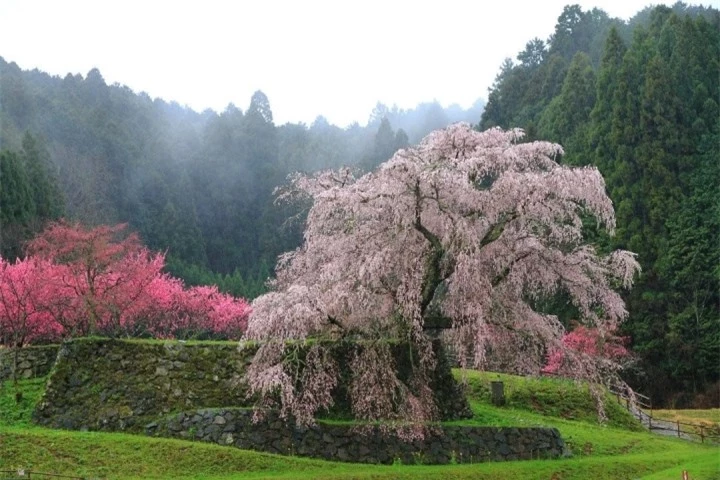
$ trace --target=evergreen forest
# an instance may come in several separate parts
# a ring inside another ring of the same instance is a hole
[[[222,291],[251,299],[265,292],[278,255],[301,245],[306,205],[275,202],[275,190],[287,183],[288,174],[348,166],[367,172],[392,156],[396,150],[418,142],[428,132],[462,120],[482,130],[494,127],[525,129],[525,141],[548,140],[563,145],[562,162],[573,166],[594,165],[600,169],[617,213],[617,233],[611,238],[587,224],[587,233],[601,250],[625,249],[635,252],[643,270],[633,290],[624,293],[630,315],[622,330],[637,358],[626,373],[627,381],[657,404],[678,407],[717,407],[720,402],[720,16],[718,9],[678,4],[645,8],[628,21],[612,18],[598,8],[586,11],[576,5],[565,6],[547,39],[532,38],[515,59],[506,59],[486,97],[467,109],[430,102],[406,110],[377,103],[366,123],[340,128],[319,115],[312,124],[275,124],[269,97],[257,90],[244,110],[230,103],[223,112],[198,111],[114,84],[109,86],[96,68],[83,75],[52,76],[39,70],[24,70],[9,59],[0,58],[0,257],[12,259],[23,255],[23,246],[50,220],[65,217],[89,226],[127,222],[150,249],[166,252],[168,271],[191,285],[216,284]],[[574,312],[563,298],[552,298],[543,306],[570,322]]]

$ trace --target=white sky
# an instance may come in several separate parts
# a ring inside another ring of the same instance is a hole
[[[579,0],[495,1],[469,0],[363,1],[277,0],[234,1],[208,0],[188,1],[132,0],[114,1],[86,0],[0,0],[0,55],[24,69],[36,68],[54,75],[85,74],[96,66],[108,84],[119,83],[169,101],[173,100],[199,111],[209,107],[221,112],[230,101],[245,111],[254,90],[262,89],[269,97],[276,124],[302,121],[310,124],[319,113],[342,127],[356,120],[364,124],[377,101],[406,108],[435,99],[444,105],[455,103],[467,107],[480,97],[484,98],[505,56],[514,58],[532,37],[548,38],[565,4],[578,3],[586,10],[598,6],[613,16],[626,19],[654,1],[650,0]]]

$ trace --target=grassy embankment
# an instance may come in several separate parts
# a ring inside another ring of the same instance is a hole
[[[468,389],[474,416],[463,424],[510,426],[550,426],[558,428],[573,452],[571,459],[435,466],[380,466],[336,463],[295,457],[284,457],[200,443],[118,434],[53,430],[34,427],[30,421],[30,413],[42,392],[44,381],[40,379],[20,382],[24,396],[21,404],[16,406],[13,385],[8,381],[0,390],[0,470],[30,469],[34,471],[97,478],[145,478],[210,479],[222,478],[391,479],[583,479],[681,479],[683,470],[688,471],[691,479],[720,479],[720,449],[652,435],[639,429],[635,423],[609,400],[608,407],[610,422],[607,426],[597,425],[594,403],[583,390],[572,383],[551,379],[526,380],[503,375],[509,404],[499,409],[489,404],[488,383],[498,378],[496,374],[468,372]]]

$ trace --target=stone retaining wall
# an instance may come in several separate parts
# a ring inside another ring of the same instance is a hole
[[[40,425],[78,430],[135,431],[140,432],[146,423],[169,413],[190,409],[241,406],[247,403],[241,377],[253,353],[239,350],[236,342],[195,343],[128,341],[101,339],[80,339],[63,344],[44,394],[33,414],[33,420]]]
[[[241,409],[204,409],[177,414],[160,421],[152,422],[145,426],[145,433],[149,435],[192,439],[236,447],[286,455],[298,455],[337,461],[390,464],[398,460],[405,464],[438,464],[547,458],[557,458],[565,453],[565,445],[557,430],[548,428],[512,428],[444,426],[429,434],[422,440],[406,442],[393,435],[384,434],[375,428],[366,433],[358,433],[349,425],[320,423],[311,427],[300,427],[287,424],[276,416],[270,415],[259,423],[252,423],[252,411]]]
[[[44,395],[33,413],[33,420],[40,425],[70,429],[142,432],[145,425],[170,413],[205,408],[249,407],[253,402],[245,397],[247,389],[241,379],[255,352],[251,346],[239,351],[237,342],[190,342],[128,341],[105,339],[79,339],[63,344]],[[470,413],[466,398],[453,378],[448,363],[438,362],[432,386],[443,419],[462,418]],[[339,411],[332,413],[338,418],[344,418],[350,413],[340,387],[336,402]],[[341,359],[348,356],[349,344],[340,344],[334,352]],[[408,349],[399,344],[393,346],[398,357],[405,355]]]
[[[195,343],[93,339],[81,339],[63,344],[55,356],[58,347],[22,350],[22,376],[45,374],[54,365],[43,396],[33,414],[34,422],[46,426],[82,430],[127,431],[152,435],[192,439],[272,453],[298,455],[340,461],[387,464],[392,462],[436,464],[557,457],[563,454],[564,444],[557,430],[540,428],[507,428],[450,426],[438,427],[421,441],[405,442],[374,427],[362,434],[346,423],[321,423],[312,427],[301,427],[288,424],[271,412],[263,422],[252,423],[252,410],[242,407],[250,405],[242,377],[254,353],[254,348],[239,349],[235,342],[203,342]],[[449,366],[440,361],[432,383],[441,412],[446,415],[464,415],[468,409],[466,399],[452,378]],[[334,354],[345,360],[352,346],[340,345]],[[398,359],[408,350],[399,345],[393,345]]]
[[[38,346],[28,347],[17,350],[17,379],[25,379],[46,376],[50,371],[55,362],[59,347],[56,345],[49,345],[47,346]],[[2,349],[0,352],[0,381],[4,381],[13,377],[13,370],[15,363],[15,350],[11,349]]]

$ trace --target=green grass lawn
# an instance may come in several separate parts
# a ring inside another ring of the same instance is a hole
[[[496,374],[470,372],[468,376],[469,396],[474,416],[462,424],[509,426],[548,426],[557,427],[574,453],[570,459],[433,466],[416,466],[400,465],[384,466],[349,464],[267,454],[202,443],[119,434],[54,430],[35,427],[30,423],[30,412],[42,392],[44,378],[19,382],[24,397],[20,405],[15,405],[15,393],[11,382],[6,382],[0,390],[0,470],[24,469],[33,471],[95,478],[192,479],[240,478],[361,479],[583,479],[681,479],[685,469],[692,480],[720,479],[720,448],[656,436],[643,431],[619,410],[609,409],[610,425],[598,425],[592,401],[583,400],[588,392],[573,383],[551,379],[523,380],[518,377],[500,376],[506,387],[508,405],[501,408],[490,406],[487,392],[488,382],[497,378]]]

